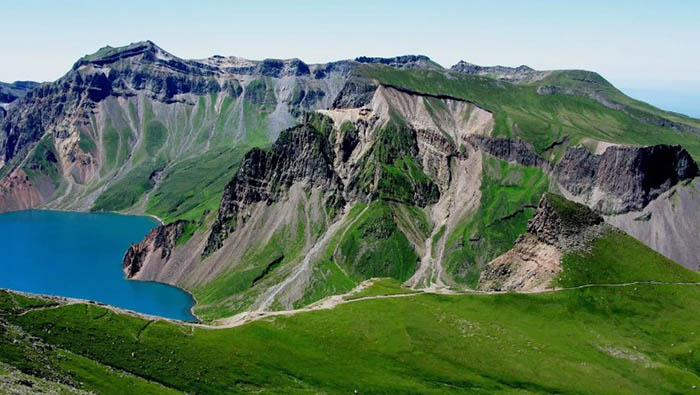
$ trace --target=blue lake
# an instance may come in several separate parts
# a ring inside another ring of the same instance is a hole
[[[175,287],[153,282],[130,281],[125,279],[121,267],[122,258],[131,243],[139,242],[158,222],[149,217],[131,216],[108,213],[80,213],[38,210],[25,211],[0,214],[0,287],[28,292],[88,299],[148,314],[183,320],[195,320],[189,309],[195,303],[189,294]]]

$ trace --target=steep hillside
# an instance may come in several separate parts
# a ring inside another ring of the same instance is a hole
[[[4,108],[7,104],[11,103],[16,100],[25,96],[29,92],[36,88],[40,84],[33,81],[17,81],[10,83],[0,82],[0,108]]]
[[[486,264],[511,248],[517,237],[524,232],[542,194],[549,189],[571,190],[584,197],[592,189],[597,200],[586,202],[600,213],[611,207],[614,215],[643,207],[682,180],[689,180],[697,175],[697,165],[683,148],[663,145],[646,148],[611,147],[600,155],[591,154],[584,148],[568,146],[556,165],[536,153],[526,141],[493,136],[494,114],[468,101],[379,86],[368,104],[362,108],[322,110],[305,117],[301,125],[284,131],[269,151],[255,149],[247,154],[239,171],[225,189],[214,224],[189,232],[178,230],[170,243],[158,243],[159,235],[184,228],[178,223],[157,228],[145,241],[130,248],[124,267],[131,278],[167,282],[192,291],[198,302],[195,312],[203,319],[214,319],[249,310],[277,310],[303,306],[329,295],[346,292],[367,278],[390,276],[416,289],[475,287]],[[666,165],[652,168],[648,164],[660,161]],[[610,168],[612,157],[619,166]]]
[[[256,61],[218,56],[200,60],[182,60],[147,41],[119,48],[106,47],[77,61],[72,70],[56,82],[43,84],[11,104],[0,124],[0,210],[36,207],[85,210],[107,210],[158,215],[165,222],[127,252],[123,267],[129,278],[167,282],[191,291],[198,301],[196,312],[204,319],[217,319],[250,310],[278,310],[303,306],[331,295],[346,292],[370,277],[390,277],[415,289],[477,288],[485,266],[515,246],[543,193],[553,191],[586,205],[639,240],[688,267],[696,268],[694,226],[700,222],[696,184],[700,151],[700,121],[634,102],[596,73],[575,70],[539,71],[526,67],[484,67],[461,62],[448,70],[421,56],[357,59],[310,66],[297,59]],[[680,212],[685,219],[673,221]]]
[[[280,131],[294,125],[304,111],[330,107],[335,100],[351,102],[363,101],[362,83],[358,81],[347,89],[349,69],[358,62],[341,62],[309,66],[296,59],[255,61],[217,56],[200,60],[185,60],[175,57],[150,42],[141,42],[118,48],[104,47],[94,54],[81,58],[65,76],[55,82],[42,85],[14,103],[0,123],[0,174],[4,181],[0,188],[0,210],[11,210],[40,206],[65,209],[152,212],[169,219],[186,217],[198,219],[204,211],[216,209],[223,179],[230,179],[242,153],[255,146],[264,146],[275,140]],[[186,196],[190,186],[181,185],[193,178],[200,182],[205,196]],[[227,162],[210,173],[211,161]],[[179,204],[190,204],[187,211]],[[191,198],[197,203],[184,202]]]

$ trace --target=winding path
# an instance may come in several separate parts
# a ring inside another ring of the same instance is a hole
[[[376,295],[353,298],[349,298],[372,285],[378,278],[363,281],[354,289],[346,294],[330,296],[306,307],[291,310],[275,311],[258,311],[244,312],[230,317],[217,320],[215,324],[192,323],[156,316],[144,314],[112,306],[79,299],[40,295],[4,289],[6,291],[31,297],[39,297],[43,299],[56,302],[56,305],[42,306],[26,309],[17,315],[23,316],[31,312],[52,309],[74,304],[88,304],[109,309],[114,312],[129,315],[148,320],[149,324],[156,320],[165,321],[182,326],[213,330],[234,328],[255,321],[266,318],[280,316],[288,316],[315,311],[332,309],[339,305],[378,299],[405,298],[428,294],[457,295],[485,295],[515,293],[511,291],[491,291],[463,290],[457,291],[447,288],[429,288],[416,290],[406,289],[407,293]],[[570,287],[560,287],[540,290],[517,292],[523,294],[540,294],[592,288],[624,287],[638,285],[664,285],[687,286],[700,286],[700,282],[635,281],[623,283],[601,283],[587,284]]]

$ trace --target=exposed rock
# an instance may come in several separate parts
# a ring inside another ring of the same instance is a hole
[[[500,159],[526,166],[539,167],[546,171],[552,170],[550,163],[540,156],[522,140],[499,137],[492,137],[481,135],[471,135],[467,137],[467,141],[476,148]]]
[[[535,216],[528,222],[527,233],[519,237],[512,249],[490,262],[482,272],[479,283],[479,289],[491,291],[518,291],[522,292],[545,289],[561,270],[561,258],[565,252],[584,250],[597,238],[601,236],[606,228],[602,218],[587,207],[567,200],[560,196],[546,193],[539,202]]]
[[[700,221],[700,178],[696,177],[695,179],[678,184],[652,201],[642,211],[631,211],[626,214],[605,216],[606,222],[622,230],[667,257],[695,271],[700,270],[700,243],[698,243],[698,225]]]
[[[138,274],[145,262],[147,256],[158,256],[162,261],[167,261],[179,237],[183,234],[189,221],[178,220],[167,225],[160,225],[150,231],[147,235],[144,240],[136,244],[132,244],[127,251],[122,262],[124,272],[127,277],[132,278]]]
[[[29,92],[36,88],[40,84],[32,81],[16,81],[12,83],[8,83],[0,82],[0,104],[10,103],[16,100],[25,96]]]
[[[25,210],[39,205],[45,202],[47,199],[55,190],[48,177],[44,177],[38,178],[36,182],[32,182],[24,170],[19,169],[12,172],[0,182],[0,206],[7,210]]]
[[[496,66],[480,66],[462,60],[451,67],[452,71],[465,74],[491,77],[510,82],[518,83],[525,82],[532,82],[540,80],[551,73],[547,71],[537,71],[525,65],[516,67]]]
[[[586,206],[569,201],[558,195],[547,193],[540,199],[535,216],[528,222],[527,233],[536,237],[540,241],[564,249],[577,249],[581,246],[585,245],[591,240],[585,239],[585,230],[592,226],[602,224],[604,219]]]
[[[426,56],[420,55],[403,55],[405,56],[400,56],[388,58],[378,57],[357,57],[355,60],[360,63],[381,64],[400,69],[427,69],[425,68],[441,69],[441,67],[435,63]]]
[[[581,147],[569,147],[563,158],[554,170],[555,179],[568,196],[587,205],[604,214],[617,214],[641,210],[651,201],[680,181],[693,178],[699,174],[697,165],[687,151],[680,146],[659,145],[646,147],[622,147],[614,146],[607,148],[603,154],[596,155]]]
[[[334,154],[326,137],[307,123],[283,132],[270,151],[255,149],[248,152],[239,170],[231,182],[225,188],[217,217],[202,255],[207,256],[220,247],[223,242],[239,221],[245,221],[250,214],[245,209],[256,202],[265,202],[269,204],[280,199],[292,184],[303,180],[310,186],[322,187],[331,193],[326,207],[341,207],[343,185],[333,168]]]

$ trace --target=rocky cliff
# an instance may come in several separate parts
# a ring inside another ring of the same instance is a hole
[[[3,108],[3,104],[8,104],[16,100],[25,96],[29,92],[36,88],[40,84],[33,81],[16,81],[12,83],[8,83],[0,82],[0,108]]]
[[[50,175],[55,188],[31,191],[42,198],[27,201],[20,208],[28,208],[41,204],[56,208],[112,210],[147,206],[149,189],[158,189],[158,182],[153,182],[122,202],[114,204],[123,185],[146,184],[143,174],[162,173],[164,183],[169,183],[168,170],[195,155],[237,146],[260,146],[275,140],[281,131],[295,125],[305,111],[331,107],[335,103],[364,103],[377,87],[362,76],[354,76],[353,71],[361,62],[345,61],[310,66],[297,59],[252,61],[239,58],[217,56],[199,60],[185,60],[168,53],[148,40],[118,48],[106,47],[77,61],[69,72],[57,81],[39,86],[3,110],[0,120],[0,175],[5,176],[26,167],[26,160],[44,138],[56,155],[58,166],[41,174],[25,170],[34,185],[39,183],[35,176]],[[17,207],[0,205],[0,212]],[[17,195],[12,191],[0,191],[0,195]]]
[[[607,148],[602,154],[597,155],[581,147],[570,147],[554,170],[555,178],[562,189],[567,195],[592,207],[599,212],[605,214],[618,214],[641,210],[651,201],[670,188],[683,180],[691,179],[699,175],[698,166],[686,150],[679,146],[658,145],[647,147],[629,147],[615,146]]]
[[[516,67],[496,66],[482,66],[473,64],[462,60],[451,67],[451,71],[472,75],[491,77],[510,82],[521,83],[527,82],[529,83],[538,81],[549,75],[549,71],[541,71],[535,70],[525,65],[521,65]]]
[[[343,184],[333,168],[334,154],[326,135],[312,126],[308,121],[304,124],[283,132],[270,151],[254,149],[247,153],[241,165],[240,169],[224,190],[216,221],[213,226],[203,255],[206,256],[219,249],[230,232],[235,229],[237,223],[246,221],[251,213],[245,209],[258,202],[272,203],[280,200],[292,185],[303,181],[308,188],[321,188],[329,195],[323,205],[329,209],[337,209],[343,206]]]
[[[140,271],[147,259],[158,259],[164,261],[169,259],[178,239],[185,231],[186,226],[188,225],[187,221],[179,220],[167,225],[160,225],[150,231],[142,241],[136,244],[132,244],[127,251],[123,260],[123,270],[126,276],[131,278],[136,276]]]
[[[519,291],[524,292],[544,289],[550,286],[553,278],[562,271],[561,260],[564,253],[585,250],[590,246],[591,242],[602,235],[607,227],[602,218],[586,206],[569,201],[558,195],[548,193],[543,196],[538,205],[536,213],[527,226],[527,232],[519,237],[512,249],[490,262],[480,276],[479,289],[490,291]]]

